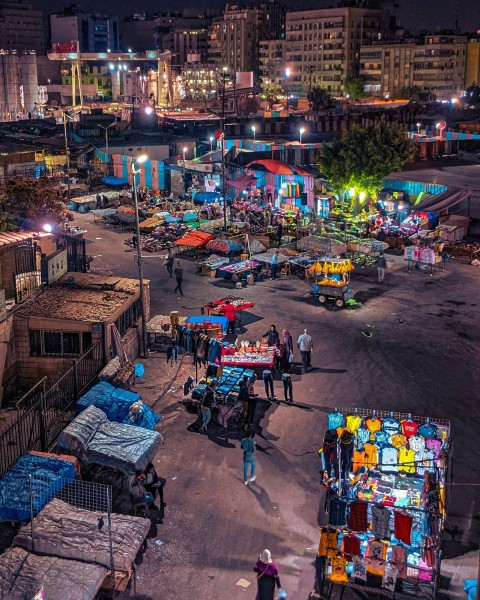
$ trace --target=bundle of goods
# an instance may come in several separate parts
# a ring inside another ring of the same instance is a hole
[[[476,258],[476,254],[480,251],[480,243],[476,242],[461,241],[457,241],[453,242],[447,242],[443,249],[454,256],[467,256],[472,260]]]
[[[417,232],[417,228],[404,226],[389,226],[381,228],[387,237],[399,238],[403,238],[408,237]]]
[[[220,300],[216,300],[205,305],[206,307],[214,309],[218,309],[219,307],[224,305],[228,302],[237,310],[241,310],[247,307],[252,307],[254,304],[242,298],[237,296],[230,295]]]
[[[318,250],[323,250],[337,254],[342,254],[346,252],[347,248],[346,244],[342,241],[338,241],[329,237],[312,235],[300,239],[297,243],[297,248],[300,250],[305,250],[309,251],[317,249]]]
[[[212,254],[206,259],[197,264],[208,267],[212,269],[216,269],[221,266],[229,263],[229,257],[223,257]],[[208,243],[207,246],[208,248]]]
[[[326,259],[322,260],[315,261],[312,265],[308,270],[312,273],[318,273],[330,275],[333,274],[340,274],[340,275],[348,273],[354,270],[354,265],[350,259],[342,259],[344,260],[335,259],[329,260]]]
[[[253,240],[250,244],[250,252],[253,254],[258,254],[266,251],[266,247],[258,240]]]
[[[231,273],[236,273],[240,271],[256,269],[259,265],[258,261],[252,260],[246,260],[248,261],[243,261],[239,263],[236,263],[229,265],[223,267],[222,270]]]
[[[428,264],[434,264],[440,261],[441,257],[438,256],[433,249],[423,246],[418,247],[416,246],[410,246],[405,248],[404,253],[404,259],[421,263]]]
[[[254,372],[250,369],[245,369],[236,367],[224,366],[217,381],[215,378],[205,378],[201,380],[197,386],[192,390],[192,399],[201,399],[208,385],[215,386],[215,404],[219,405],[223,404],[228,405],[232,405],[236,403],[238,399],[238,394],[240,390],[240,384],[244,378],[247,378],[249,384],[254,378]]]
[[[121,363],[120,359],[117,355],[115,358],[111,359],[100,373],[98,378],[101,382],[105,381],[106,382],[111,383],[121,368]]]
[[[141,235],[141,247],[143,251],[152,253],[161,251],[171,246],[174,242],[187,234],[192,228],[182,223],[176,224],[168,224],[158,225],[152,233],[148,235]],[[129,246],[134,247],[134,238],[126,239],[124,243]]]
[[[153,215],[154,217],[162,220],[163,222],[165,218],[171,214],[172,213],[168,212],[163,211],[165,212],[160,212],[156,213]]]
[[[140,230],[143,232],[151,231],[155,229],[157,226],[161,224],[161,220],[157,218],[153,217],[151,217],[141,222],[140,226]]]
[[[164,218],[165,223],[171,224],[174,223],[180,223],[182,220],[182,216],[178,216],[181,214],[179,213],[178,212],[175,216],[171,215],[169,215],[165,216],[165,220]]]
[[[194,248],[206,246],[208,242],[214,239],[213,235],[199,231],[195,231],[191,229],[185,236],[173,242],[177,245],[192,247]]]
[[[242,242],[238,240],[228,239],[216,239],[208,242],[206,248],[211,251],[217,252],[221,252],[225,254],[242,252],[243,246]]]
[[[389,248],[388,244],[372,238],[372,239],[359,240],[358,242],[351,242],[348,244],[348,248],[354,251],[365,254],[369,254],[380,253],[384,251]]]
[[[183,215],[183,218],[184,222],[191,222],[198,221],[198,215],[196,211],[194,210],[186,210]]]

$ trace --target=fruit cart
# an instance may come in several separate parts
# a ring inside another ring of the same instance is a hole
[[[322,304],[333,303],[336,308],[342,308],[346,301],[353,298],[353,291],[349,289],[350,277],[350,273],[354,268],[350,259],[328,259],[315,261],[309,269],[309,274],[314,281],[312,288],[314,296],[318,297],[319,303]]]

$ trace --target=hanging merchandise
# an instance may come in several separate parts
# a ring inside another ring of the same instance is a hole
[[[372,532],[373,536],[377,539],[390,539],[390,522],[391,512],[383,506],[371,506],[372,516]]]
[[[324,585],[352,585],[358,590],[363,590],[366,597],[377,594],[392,598],[394,594],[434,600],[440,567],[440,535],[445,516],[445,469],[450,443],[450,425],[448,421],[435,421],[410,415],[363,409],[334,409],[327,417],[328,427],[320,453],[323,461],[322,481],[328,489],[326,504],[329,526],[320,531],[319,560],[325,560]]]
[[[399,571],[397,566],[390,562],[386,562],[384,569],[384,574],[382,580],[382,587],[390,591],[394,592]]]
[[[406,514],[399,511],[394,511],[394,534],[396,539],[404,543],[408,546],[412,545],[411,544],[411,534],[413,522],[413,518]]]

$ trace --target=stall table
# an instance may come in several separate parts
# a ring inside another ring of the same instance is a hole
[[[217,269],[215,277],[218,278],[222,278],[227,281],[230,280],[234,280],[234,276],[236,276],[237,280],[241,278],[241,276],[250,274],[252,271],[256,271],[260,270],[261,266],[259,262],[255,261],[243,261],[231,264],[227,266]]]
[[[209,329],[208,325],[217,326],[221,328],[223,333],[227,332],[229,322],[227,318],[222,316],[191,316],[187,318],[186,323],[184,323],[187,327],[191,325],[195,327],[203,328],[208,330]]]
[[[276,357],[275,349],[269,348],[258,352],[237,352],[233,354],[230,353],[226,350],[222,350],[222,355],[221,362],[223,366],[233,366],[254,369],[274,369]]]
[[[233,305],[236,313],[245,310],[249,308],[252,308],[256,305],[252,302],[247,301],[239,297],[230,296],[219,300],[215,300],[208,304],[202,308],[207,312],[207,315],[214,314],[220,314],[228,299]]]
[[[165,345],[165,351],[167,346],[171,345],[172,336],[171,315],[157,315],[147,322],[147,342],[148,346],[155,344]],[[187,317],[179,317],[179,321],[178,325],[183,325],[187,322]]]

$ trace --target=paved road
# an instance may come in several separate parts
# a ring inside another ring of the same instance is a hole
[[[460,528],[457,542],[448,544],[447,551],[453,555],[469,550],[479,537],[479,477],[477,440],[480,423],[477,398],[480,380],[478,314],[480,269],[451,261],[447,271],[430,277],[421,274],[404,272],[402,259],[392,256],[385,286],[376,285],[374,267],[355,271],[351,285],[363,303],[361,309],[332,312],[313,304],[308,287],[295,276],[242,289],[242,295],[256,303],[241,334],[256,340],[273,322],[280,329],[286,326],[296,337],[307,324],[315,340],[314,371],[294,380],[295,406],[262,402],[257,413],[258,481],[249,489],[242,484],[242,463],[238,432],[227,435],[212,427],[207,438],[191,430],[190,426],[195,419],[179,405],[180,394],[169,383],[176,374],[165,369],[163,359],[153,359],[139,392],[166,415],[162,429],[166,444],[158,458],[159,471],[168,479],[166,493],[168,505],[163,523],[156,532],[163,545],[151,540],[138,571],[137,591],[143,599],[181,600],[255,598],[252,567],[259,551],[268,546],[281,566],[282,581],[293,600],[306,600],[314,579],[312,563],[318,541],[317,526],[323,522],[323,497],[317,481],[318,460],[316,453],[325,429],[325,417],[329,407],[366,407],[397,410],[451,420],[454,439],[454,485],[450,491],[448,522]],[[198,314],[199,306],[231,290],[219,281],[196,275],[193,262],[185,260],[185,297],[180,300],[173,293],[174,284],[157,258],[146,259],[145,274],[152,280],[152,314],[166,313],[174,308],[184,314]],[[94,218],[87,215],[78,218],[88,223],[89,253],[95,255],[94,270],[135,277],[136,269],[132,252],[120,244],[127,236],[90,223]],[[186,358],[176,385],[182,382],[190,366]],[[251,584],[246,589],[237,584],[241,577]],[[361,334],[367,328],[374,333],[370,339]]]

